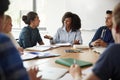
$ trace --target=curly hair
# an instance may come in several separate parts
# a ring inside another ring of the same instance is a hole
[[[67,18],[71,18],[72,22],[71,20],[71,23],[70,29],[73,31],[79,30],[81,27],[81,20],[78,15],[71,12],[66,12],[62,18],[62,23],[64,27],[64,20]]]

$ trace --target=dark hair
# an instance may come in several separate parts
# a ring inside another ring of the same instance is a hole
[[[26,15],[23,15],[22,19],[25,23],[26,24],[30,25],[30,22],[34,20],[36,18],[37,14],[36,12],[30,12]]]
[[[80,18],[77,14],[73,14],[72,26],[71,27],[72,31],[75,31],[81,28],[81,19]]]
[[[106,13],[107,14],[112,14],[112,11],[111,10],[107,10]]]
[[[73,16],[72,12],[66,12],[62,18],[62,22],[64,26],[64,20],[67,18],[71,18],[71,21]]]
[[[65,18],[71,18],[72,22],[71,23],[70,29],[73,31],[75,31],[81,28],[81,20],[78,15],[71,12],[66,12],[62,18],[62,23],[64,27],[64,22]]]
[[[2,16],[6,10],[7,10],[10,3],[9,0],[0,0],[0,15]]]

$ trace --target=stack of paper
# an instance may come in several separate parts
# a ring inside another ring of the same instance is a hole
[[[76,49],[88,49],[90,47],[87,45],[73,45],[73,48]]]
[[[39,46],[37,46],[26,48],[26,50],[32,50],[41,51],[45,51],[51,49],[51,46],[41,45]]]

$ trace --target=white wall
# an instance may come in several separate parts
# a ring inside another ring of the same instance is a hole
[[[119,2],[120,2],[119,0],[37,0],[37,9],[38,7],[37,11],[39,14],[41,20],[40,27],[47,27],[47,29],[49,33],[49,34],[54,35],[56,31],[56,29],[57,29],[62,26],[61,19],[65,12],[70,11],[78,14],[80,17],[82,21],[82,29],[86,29],[90,30],[92,29],[96,29],[101,26],[104,25],[105,17],[105,11],[109,9],[112,10],[115,5]]]

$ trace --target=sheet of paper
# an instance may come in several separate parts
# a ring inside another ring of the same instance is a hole
[[[37,75],[39,77],[41,74],[42,76],[42,80],[57,80],[66,74],[68,71],[69,70],[61,68],[53,67],[45,67],[43,68],[39,66],[39,70],[40,70]]]

